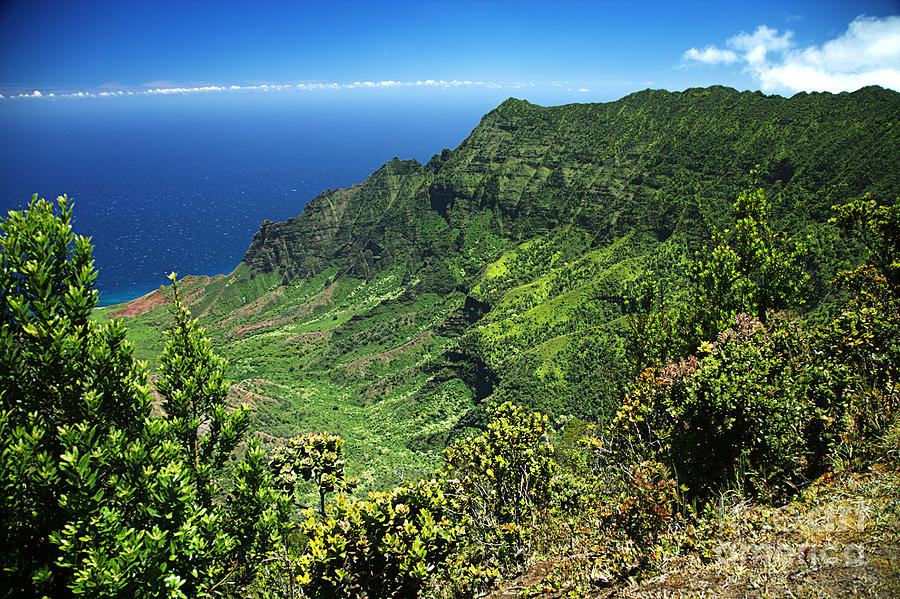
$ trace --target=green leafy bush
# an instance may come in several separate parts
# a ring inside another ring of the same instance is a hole
[[[279,486],[291,496],[295,495],[298,478],[314,482],[319,493],[320,503],[320,514],[325,517],[325,498],[327,493],[337,490],[350,491],[358,484],[358,479],[346,477],[342,455],[344,441],[340,436],[323,433],[310,433],[290,438],[284,447],[278,449],[273,456],[271,464],[277,476]]]
[[[742,191],[732,205],[736,223],[733,229],[714,230],[711,244],[684,265],[687,275],[687,291],[680,304],[674,300],[670,288],[678,289],[679,280],[659,281],[649,272],[629,304],[628,329],[625,335],[625,358],[633,377],[649,367],[677,361],[698,351],[702,344],[714,342],[721,333],[730,328],[738,314],[748,314],[765,324],[769,313],[793,309],[805,301],[809,274],[804,270],[807,248],[806,242],[789,239],[774,230],[769,222],[771,207],[764,190],[755,185]],[[756,181],[759,174],[755,169],[750,175]]]
[[[693,352],[700,342],[713,342],[719,333],[729,328],[737,314],[748,314],[765,323],[770,311],[781,311],[795,307],[804,301],[809,276],[804,270],[803,259],[807,250],[805,242],[786,239],[769,225],[770,205],[763,190],[754,186],[752,190],[743,190],[734,203],[735,226],[733,231],[714,232],[714,247],[707,249],[708,259],[698,254],[688,267],[688,276],[691,286],[690,302],[683,308],[684,316],[691,326],[694,339],[687,339],[686,353]],[[758,175],[756,170],[750,173],[755,180]]]
[[[454,548],[458,532],[451,520],[450,505],[439,484],[433,480],[405,484],[385,493],[371,493],[367,500],[352,502],[340,494],[335,504],[327,506],[327,518],[316,517],[310,509],[301,525],[301,532],[308,537],[308,545],[296,561],[297,581],[309,597],[415,597],[434,572]]]
[[[449,447],[444,452],[443,478],[455,508],[461,514],[469,539],[483,551],[487,560],[505,570],[523,561],[530,538],[542,510],[549,506],[553,489],[552,480],[555,468],[552,446],[543,441],[548,417],[539,413],[526,414],[522,409],[508,402],[488,409],[490,422],[482,435]]]
[[[672,468],[681,484],[687,485],[690,497],[706,499],[728,484],[736,484],[757,495],[769,498],[784,498],[822,465],[830,440],[837,437],[839,422],[835,422],[836,398],[830,383],[834,373],[814,353],[809,336],[794,317],[770,312],[767,325],[745,314],[737,317],[730,328],[719,335],[718,341],[702,346],[703,358],[691,357],[642,374],[627,397],[612,426],[612,438],[618,460],[658,459]]]
[[[878,444],[878,439],[887,432],[896,420],[900,401],[900,248],[900,206],[880,206],[867,197],[836,208],[838,215],[832,222],[861,241],[868,251],[869,263],[839,274],[836,283],[852,293],[851,299],[845,303],[837,317],[821,329],[819,339],[822,350],[842,371],[845,387],[844,394],[846,429],[838,449],[839,455],[853,466],[863,465],[869,461]]]
[[[153,417],[145,367],[133,359],[118,322],[102,328],[89,319],[97,299],[89,240],[71,233],[72,206],[64,196],[58,200],[58,209],[35,196],[26,211],[12,212],[2,224],[0,286],[4,291],[0,306],[0,504],[0,542],[4,547],[0,584],[4,596],[203,597],[226,595],[253,576],[253,559],[278,533],[269,477],[259,449],[251,443],[246,459],[232,474],[234,493],[228,494],[210,481],[208,465],[222,462],[206,440],[215,436],[216,420],[207,420],[211,432],[200,434],[198,420],[184,421],[176,413]],[[199,332],[187,325],[180,305],[175,307],[184,344],[171,343],[166,354],[174,365],[193,365],[188,369],[175,368],[163,374],[162,388],[179,389],[179,373],[208,373],[211,381],[221,380],[221,365],[206,351]],[[185,387],[220,392],[221,385]]]

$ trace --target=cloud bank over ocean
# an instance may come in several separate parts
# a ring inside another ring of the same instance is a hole
[[[43,92],[39,90],[6,96],[0,95],[0,99],[104,97],[129,96],[180,95],[206,93],[252,91],[284,91],[295,90],[308,91],[331,90],[397,88],[474,88],[497,89],[519,89],[535,87],[559,87],[571,84],[567,82],[523,82],[519,81],[507,82],[460,80],[427,79],[411,81],[383,80],[379,81],[356,81],[348,83],[329,82],[262,84],[238,85],[211,85],[150,87],[146,89],[129,89],[93,91],[56,92]]]

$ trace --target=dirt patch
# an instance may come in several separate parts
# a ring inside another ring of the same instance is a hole
[[[325,289],[314,296],[305,304],[301,306],[295,316],[299,318],[308,315],[316,308],[325,304],[332,299],[334,292],[336,288],[337,282],[334,282]]]
[[[317,341],[329,337],[334,329],[334,328],[308,332],[296,335],[285,339],[285,343],[308,343]]]
[[[173,303],[163,295],[162,291],[165,287],[159,287],[161,288],[129,302],[124,305],[123,309],[112,314],[113,317],[123,317],[134,318],[150,311],[157,307],[165,305],[170,305]]]
[[[186,276],[178,282],[179,292],[183,302],[187,307],[200,301],[204,295],[205,291],[212,279],[205,276]]]
[[[113,317],[126,317],[133,318],[146,313],[160,306],[174,304],[173,300],[169,297],[168,286],[163,286],[141,297],[126,303],[122,309],[112,314]],[[216,280],[225,276],[220,274],[213,277],[201,276],[186,276],[178,282],[180,296],[184,305],[189,307],[202,299],[206,289],[211,281]]]
[[[299,307],[297,311],[291,315],[276,319],[270,319],[256,323],[239,327],[232,335],[233,338],[239,338],[252,331],[280,326],[293,322],[309,314],[317,307],[326,303],[333,296],[335,285],[333,284],[314,296],[307,302]],[[219,326],[223,327],[241,317],[260,313],[278,297],[282,297],[284,293],[283,288],[279,287],[275,290],[264,295],[253,302],[232,312],[231,316],[220,322]]]
[[[270,328],[280,324],[280,321],[272,320],[269,320],[251,325],[247,325],[239,328],[233,333],[232,337],[236,339],[241,337],[247,333],[262,329]]]
[[[284,288],[280,286],[275,289],[264,294],[255,300],[241,307],[234,310],[230,316],[219,323],[219,327],[224,327],[242,316],[248,316],[262,312],[272,301],[284,296]]]
[[[541,582],[550,572],[555,563],[550,560],[539,560],[531,565],[523,574],[509,581],[499,589],[489,595],[490,598],[495,599],[526,596],[530,597],[534,596],[534,589],[539,586]]]
[[[305,352],[312,350],[319,342],[327,341],[333,334],[334,328],[321,330],[304,333],[287,338],[284,342],[297,345],[300,351]]]
[[[256,410],[262,405],[266,403],[272,403],[274,399],[262,393],[263,389],[272,383],[263,379],[253,378],[243,380],[231,386],[227,395],[226,400],[227,405],[232,407],[245,406],[252,410]]]

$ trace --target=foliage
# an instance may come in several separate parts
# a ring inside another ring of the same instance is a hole
[[[345,477],[342,455],[344,441],[340,436],[323,433],[309,433],[288,439],[286,446],[277,449],[271,461],[272,468],[276,474],[279,486],[292,497],[296,492],[296,484],[299,478],[309,481],[313,481],[319,493],[321,518],[326,516],[325,499],[327,493],[337,490],[349,492],[357,485],[358,479]]]
[[[839,274],[836,283],[852,292],[852,297],[833,320],[821,330],[820,341],[823,351],[842,367],[847,387],[845,393],[847,430],[840,447],[841,457],[858,466],[867,462],[878,441],[896,420],[900,401],[900,261],[900,208],[896,206],[879,206],[867,197],[836,208],[838,215],[833,221],[845,231],[859,238],[869,252],[869,263]]]
[[[707,248],[708,260],[698,253],[688,267],[688,277],[691,287],[689,302],[685,307],[685,316],[690,324],[692,337],[685,340],[686,353],[692,352],[704,341],[712,341],[730,326],[737,314],[750,314],[764,324],[770,311],[780,311],[793,308],[803,302],[805,295],[805,285],[809,279],[801,261],[808,249],[805,243],[786,239],[774,231],[769,222],[770,206],[761,187],[740,192],[734,204],[736,223],[733,234],[728,229],[722,234],[717,231],[713,236],[714,247]],[[755,179],[759,174],[754,171],[750,175]]]
[[[169,278],[173,285],[175,323],[166,332],[167,343],[160,357],[161,375],[155,386],[162,399],[162,407],[171,430],[185,454],[197,480],[198,488],[205,506],[209,508],[214,494],[213,477],[222,467],[246,432],[249,425],[249,411],[245,406],[229,412],[224,403],[230,385],[225,381],[226,361],[215,355],[197,320],[192,318],[179,298],[175,273],[170,273]]]
[[[633,376],[652,366],[658,366],[697,352],[703,343],[713,342],[741,314],[748,314],[765,324],[769,312],[795,308],[805,300],[809,275],[803,266],[808,248],[806,242],[789,240],[774,231],[770,223],[771,207],[762,188],[756,187],[760,173],[755,170],[750,173],[755,187],[741,191],[733,205],[736,224],[733,230],[714,231],[712,243],[685,265],[688,289],[681,303],[673,305],[667,289],[677,288],[678,280],[663,281],[648,272],[632,300],[625,340],[625,357]]]
[[[257,447],[250,447],[248,460],[234,471],[235,494],[205,502],[206,482],[197,477],[196,463],[186,457],[178,431],[167,418],[152,416],[146,371],[132,357],[120,323],[100,327],[88,318],[96,302],[89,240],[71,234],[72,207],[65,197],[58,199],[58,214],[49,203],[35,197],[26,211],[12,212],[2,224],[0,281],[4,290],[0,336],[0,458],[3,545],[9,548],[2,560],[2,588],[8,596],[174,597],[227,595],[232,586],[252,577],[251,557],[276,533],[269,484]],[[187,363],[194,357],[176,347],[169,352],[175,363]],[[199,371],[215,367],[200,354],[196,366]],[[186,352],[199,345],[190,338]]]
[[[631,310],[628,316],[628,328],[625,334],[625,359],[629,367],[629,376],[634,377],[650,367],[665,363],[672,356],[678,355],[683,351],[682,344],[690,335],[686,330],[678,328],[685,325],[678,308],[671,306],[666,295],[665,283],[655,278],[653,272],[648,272],[630,303]]]
[[[650,550],[655,547],[661,534],[674,516],[677,498],[675,481],[669,476],[666,468],[663,464],[653,461],[645,461],[633,466],[628,472],[626,489],[613,504],[613,508],[608,514],[610,523],[622,529],[629,539],[639,549],[642,562],[646,560]]]
[[[482,435],[448,447],[444,453],[443,476],[455,509],[461,514],[468,537],[486,553],[486,558],[504,569],[513,567],[524,558],[531,534],[542,510],[548,507],[552,494],[552,481],[554,466],[551,446],[543,441],[548,417],[536,412],[529,415],[509,402],[489,407],[488,414],[491,419]]]
[[[537,529],[535,540],[540,555],[555,556],[548,561],[553,564],[538,586],[545,592],[566,592],[568,596],[585,596],[626,579],[635,579],[652,573],[665,556],[677,552],[685,530],[689,528],[689,521],[682,516],[684,509],[676,489],[676,483],[666,467],[657,461],[647,460],[623,463],[610,453],[610,438],[598,435],[599,427],[577,423],[572,427],[566,426],[562,439],[554,449],[565,458],[567,469],[556,481],[555,502],[557,506]]]
[[[448,557],[456,542],[458,530],[452,523],[448,500],[435,480],[403,484],[389,492],[371,493],[367,500],[351,502],[342,493],[335,504],[328,506],[326,519],[315,517],[310,509],[300,529],[309,539],[308,545],[296,561],[297,581],[309,597],[414,597],[422,589],[434,570]]]
[[[707,499],[728,484],[736,484],[750,492],[768,498],[784,498],[804,480],[821,468],[830,442],[839,434],[840,419],[834,417],[839,409],[834,371],[816,356],[808,336],[795,319],[771,312],[767,325],[745,314],[735,319],[733,326],[719,335],[717,342],[703,345],[703,358],[692,357],[641,374],[611,426],[617,457],[633,462],[645,456],[668,464],[693,498]]]
[[[894,296],[900,296],[900,202],[890,206],[878,205],[867,193],[863,198],[847,204],[833,207],[839,214],[830,221],[843,231],[857,237],[867,250],[869,261],[884,279],[884,283]]]
[[[359,186],[322,193],[295,220],[263,224],[240,266],[229,276],[189,278],[156,293],[130,332],[141,344],[140,357],[160,361],[163,416],[152,414],[147,373],[134,359],[112,309],[90,321],[95,300],[89,243],[71,234],[69,203],[61,201],[59,218],[44,201],[4,222],[0,351],[0,467],[4,555],[0,585],[10,595],[199,596],[245,593],[258,565],[274,573],[257,592],[327,596],[409,596],[422,592],[426,578],[482,588],[500,571],[513,572],[541,542],[538,524],[548,518],[588,545],[576,554],[591,567],[591,584],[605,584],[650,566],[679,522],[677,501],[710,499],[728,485],[777,501],[830,465],[879,451],[895,452],[898,365],[897,209],[864,200],[840,209],[837,221],[870,251],[870,264],[839,278],[853,298],[817,333],[778,311],[805,305],[805,266],[813,274],[809,309],[828,298],[831,274],[851,263],[860,248],[820,233],[828,204],[869,191],[891,198],[900,188],[896,165],[898,103],[895,92],[870,89],[843,95],[799,95],[791,100],[715,88],[678,93],[643,92],[610,104],[543,108],[512,99],[488,115],[458,150],[444,152],[428,163],[391,161]],[[436,448],[476,427],[484,434],[447,448],[441,481],[411,483],[355,503],[342,495],[326,507],[326,493],[349,489],[347,473],[361,473],[369,490],[426,470]],[[326,434],[293,438],[273,462],[280,474],[274,483],[262,450],[252,441],[243,460],[231,460],[251,417],[258,430],[286,440],[300,430],[340,430],[347,442]],[[547,410],[558,425],[570,415],[602,425],[609,409],[618,415],[602,441],[574,420],[555,450],[543,442],[549,418],[502,403],[480,418],[488,396]],[[294,527],[286,518],[300,478],[319,490],[319,514]],[[232,394],[253,403],[254,413],[226,407],[225,371],[240,383]],[[683,272],[684,260],[712,234],[712,246]],[[648,279],[632,306],[625,306],[622,290]],[[818,235],[822,245],[795,242],[777,231]],[[753,163],[763,164],[749,190],[736,194]],[[166,304],[174,304],[174,326],[167,325]],[[676,496],[673,477],[686,486],[685,497]],[[229,356],[227,365],[213,355],[212,346]],[[626,399],[616,405],[630,368]],[[211,344],[189,310],[206,324]]]

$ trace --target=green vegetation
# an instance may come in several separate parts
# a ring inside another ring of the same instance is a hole
[[[870,87],[851,94],[800,94],[788,99],[715,87],[682,92],[644,91],[612,103],[545,108],[511,99],[487,115],[458,149],[441,152],[426,164],[392,160],[357,186],[325,192],[309,202],[301,215],[282,223],[264,222],[238,268],[228,276],[190,277],[180,282],[184,303],[203,324],[214,348],[229,361],[227,375],[236,385],[227,401],[251,406],[251,430],[260,431],[263,446],[276,446],[299,434],[327,431],[345,438],[348,476],[359,476],[361,492],[383,489],[425,471],[446,444],[485,427],[486,397],[547,413],[555,430],[573,417],[601,424],[615,416],[629,379],[654,361],[696,350],[702,336],[713,338],[741,312],[765,321],[768,309],[795,308],[804,321],[831,319],[849,290],[830,285],[837,273],[859,263],[865,248],[827,224],[832,205],[865,195],[887,199],[900,195],[897,172],[900,106],[896,92]],[[167,286],[127,310],[128,337],[154,373],[165,341],[171,291]],[[706,305],[709,300],[720,311],[663,316],[651,306]],[[98,322],[107,322],[123,308],[113,307],[96,312]],[[754,248],[740,246],[752,233],[761,245]]]
[[[326,494],[336,490],[351,491],[359,481],[352,479],[347,479],[344,472],[344,462],[341,458],[342,454],[343,439],[335,435],[324,433],[310,433],[291,438],[285,447],[279,449],[272,458],[271,465],[277,476],[279,483],[291,498],[295,495],[298,476],[307,481],[313,481],[319,493],[320,516],[324,518],[326,513],[325,506]]]
[[[497,573],[513,570],[523,561],[530,544],[530,538],[539,520],[539,516],[551,503],[554,466],[551,446],[544,439],[547,417],[538,413],[528,415],[508,402],[488,409],[490,421],[484,434],[447,448],[444,453],[444,466],[442,474],[455,508],[462,515],[477,555],[467,555],[466,562],[473,563],[487,562]]]
[[[354,597],[415,597],[424,587],[435,568],[441,567],[455,546],[458,530],[452,522],[448,504],[438,484],[432,480],[405,484],[385,493],[372,493],[367,500],[351,502],[341,497],[329,512],[327,519],[308,517],[301,525],[301,530],[309,542],[293,565],[296,582],[307,596],[326,598],[343,596]]]
[[[2,563],[8,587],[23,594],[467,597],[528,570],[537,557],[552,565],[530,588],[581,595],[649,575],[675,559],[705,559],[727,533],[720,517],[728,496],[779,506],[855,471],[896,472],[900,334],[900,215],[896,206],[899,94],[871,87],[849,94],[803,94],[787,99],[714,88],[676,93],[646,91],[606,104],[543,108],[511,99],[487,115],[461,146],[426,163],[391,161],[358,186],[325,192],[287,223],[263,223],[242,263],[229,276],[187,277],[127,305],[96,310],[88,243],[71,235],[66,201],[59,216],[42,200],[3,224],[2,458],[5,541],[19,548]],[[898,523],[888,502],[881,520]]]
[[[258,444],[249,444],[245,459],[222,471],[246,421],[246,413],[225,414],[220,405],[226,389],[222,381],[224,365],[210,353],[208,344],[176,300],[176,322],[163,356],[164,372],[157,386],[164,397],[164,414],[153,416],[146,370],[133,359],[120,322],[101,327],[89,319],[97,298],[89,241],[71,233],[71,207],[66,197],[59,198],[57,214],[48,202],[34,198],[26,212],[11,212],[2,225],[0,282],[4,291],[0,335],[0,467],[2,474],[2,531],[4,547],[1,587],[5,596],[194,597],[221,595],[230,586],[247,584],[255,576],[253,562],[277,536],[281,514],[270,486],[270,475]]]

